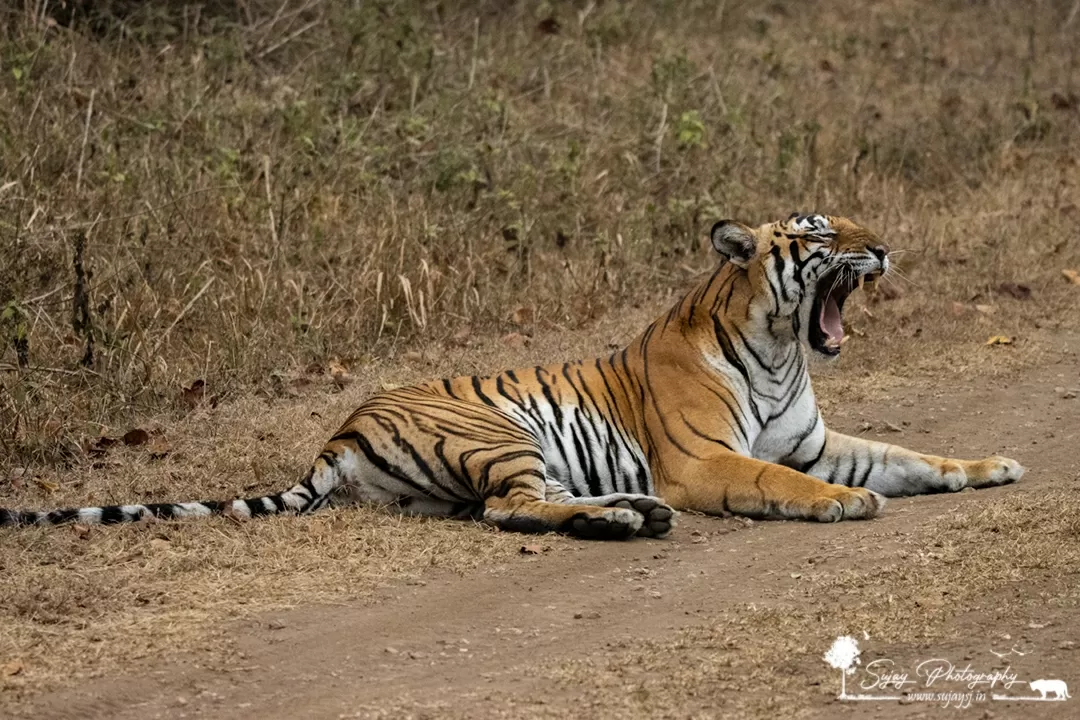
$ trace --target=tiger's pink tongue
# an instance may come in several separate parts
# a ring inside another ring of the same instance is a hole
[[[828,336],[829,340],[839,343],[844,338],[844,332],[842,326],[841,312],[836,302],[830,295],[826,299],[822,305],[820,316],[820,327]]]

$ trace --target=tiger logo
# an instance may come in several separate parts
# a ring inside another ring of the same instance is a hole
[[[91,507],[43,512],[0,510],[0,525],[132,522],[148,516],[167,519],[222,514],[243,518],[284,513],[310,513],[332,503],[363,502],[414,514],[480,519],[504,530],[534,533],[555,532],[590,538],[664,537],[672,530],[679,508],[717,515],[833,521],[872,518],[882,511],[886,497],[1001,485],[1021,479],[1024,469],[1014,460],[997,456],[974,461],[942,458],[828,430],[822,421],[807,369],[809,353],[835,358],[842,351],[844,301],[862,283],[890,272],[889,248],[876,234],[843,217],[799,214],[755,228],[722,220],[711,228],[711,242],[722,258],[717,268],[624,348],[605,358],[506,371],[490,376],[459,377],[381,392],[362,403],[326,444],[301,482],[282,493],[242,500]]]
[[[1067,684],[1064,681],[1055,679],[1040,679],[1028,683],[1032,690],[1041,694],[1040,699],[1066,700],[1072,697],[1068,692]],[[1052,698],[1047,697],[1052,694]]]

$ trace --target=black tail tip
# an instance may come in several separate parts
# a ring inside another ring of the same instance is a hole
[[[36,524],[37,520],[37,514],[35,513],[16,511],[0,508],[0,527],[13,527]]]

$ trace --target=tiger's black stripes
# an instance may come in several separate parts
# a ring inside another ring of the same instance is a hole
[[[772,245],[770,251],[774,259],[774,271],[777,275],[778,281],[775,285],[779,287],[779,294],[785,303],[789,302],[790,298],[784,278],[784,274],[786,263],[782,254],[779,246]]]
[[[481,386],[480,378],[474,375],[471,379],[473,390],[477,397],[486,405],[490,407],[497,407],[495,403],[482,391]]]
[[[797,469],[804,474],[808,474],[818,465],[824,454],[826,447],[826,441],[823,440],[817,453],[813,457],[813,458],[802,463]]]
[[[866,483],[870,476],[871,471],[873,470],[874,465],[872,458],[868,458],[865,467],[860,475],[859,479],[855,483],[855,487],[865,487]]]
[[[724,329],[720,319],[714,316],[713,319],[714,335],[727,363],[739,373],[748,388],[752,386],[750,375],[744,363],[735,350],[727,331]]]
[[[711,436],[698,429],[696,426],[680,413],[680,418],[689,430],[695,435],[707,441],[719,444],[729,451],[736,452],[736,450],[727,442],[721,438]]]

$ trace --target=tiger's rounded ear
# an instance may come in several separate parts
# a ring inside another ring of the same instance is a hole
[[[744,268],[757,252],[757,239],[750,228],[733,220],[721,220],[714,224],[710,233],[712,244],[715,250],[733,263]]]

